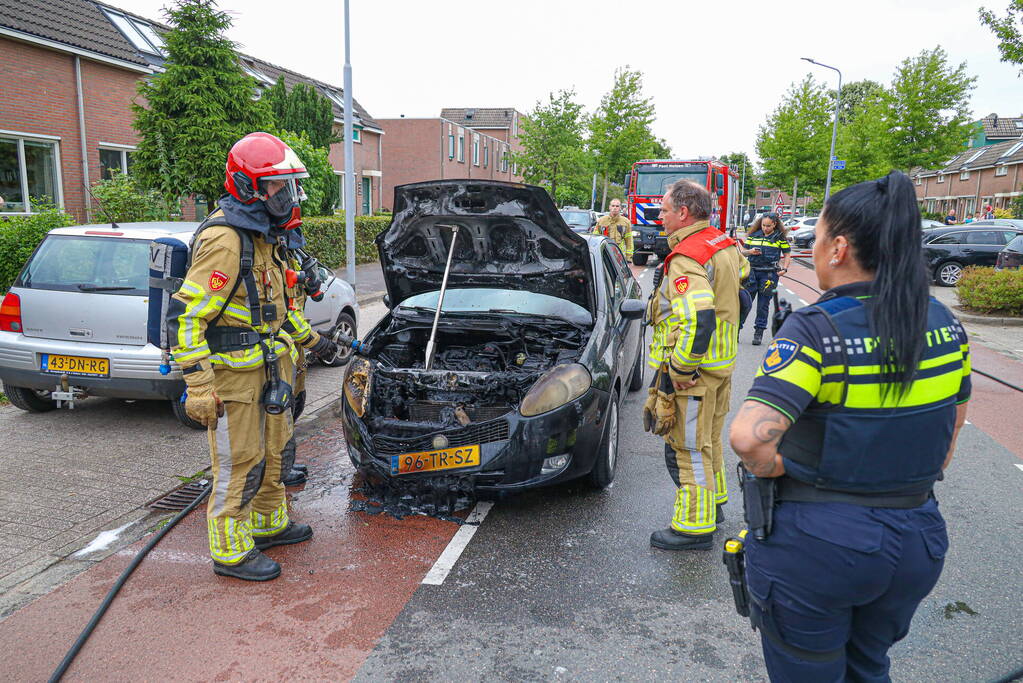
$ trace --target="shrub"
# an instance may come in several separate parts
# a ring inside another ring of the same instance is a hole
[[[994,211],[994,218],[999,219],[1011,219],[1016,217],[1011,210],[1007,209],[1000,208],[996,208]]]
[[[32,206],[39,209],[37,213],[27,216],[6,217],[0,221],[0,294],[8,290],[35,249],[51,229],[75,225],[74,218],[57,207],[32,199]]]
[[[170,220],[170,211],[157,192],[144,189],[135,177],[127,175],[114,169],[111,179],[101,180],[94,184],[91,190],[92,197],[97,203],[96,221],[101,223],[151,221],[163,221]]]
[[[1023,315],[1023,269],[995,271],[992,267],[970,267],[965,270],[957,285],[957,295],[963,307],[972,311],[1016,316]]]
[[[302,230],[308,244],[308,250],[322,263],[333,270],[346,265],[345,245],[345,221],[343,213],[333,216],[303,218]],[[390,223],[390,217],[355,216],[355,227],[356,263],[376,262],[378,255],[374,240],[377,234],[386,229]]]
[[[924,219],[933,220],[943,222],[946,215],[940,212],[921,211],[921,218]]]

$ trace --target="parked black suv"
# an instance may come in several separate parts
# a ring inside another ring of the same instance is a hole
[[[973,265],[984,266],[994,266],[999,253],[1007,243],[1018,235],[1023,234],[1023,230],[1005,226],[985,226],[960,225],[924,230],[923,248],[928,268],[937,284],[950,287],[956,285],[965,267]]]

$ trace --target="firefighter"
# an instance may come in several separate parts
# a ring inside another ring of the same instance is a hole
[[[774,681],[889,681],[888,648],[907,635],[913,614],[940,577],[948,544],[947,530],[932,489],[953,457],[957,433],[965,422],[970,391],[969,345],[962,327],[946,307],[928,295],[928,277],[920,250],[921,224],[913,183],[906,175],[894,171],[882,179],[857,184],[830,196],[818,224],[812,259],[824,293],[816,303],[792,313],[770,345],[743,406],[731,426],[731,444],[750,472],[764,483],[774,482],[773,528],[746,537],[746,571],[753,624],[760,629],[767,671]]]
[[[777,288],[780,276],[787,272],[791,258],[791,250],[778,214],[766,213],[757,219],[745,240],[745,247],[740,249],[744,255],[748,256],[752,271],[746,282],[746,288],[751,298],[756,301],[756,314],[752,344],[760,346],[768,321],[769,307]],[[740,321],[740,328],[745,323],[745,315]]]
[[[288,283],[288,295],[292,302],[282,329],[306,350],[317,356],[332,358],[337,352],[337,345],[313,330],[305,317],[304,310],[308,292],[318,293],[320,286],[319,275],[316,271],[317,261],[308,257],[303,250],[306,242],[299,228],[288,232],[288,267],[293,274]],[[296,441],[293,434],[281,452],[281,481],[286,486],[297,486],[307,481],[308,469],[306,465],[296,463]],[[305,382],[308,365],[306,355],[303,351],[298,357],[293,385],[295,400],[293,416],[296,421],[305,405]]]
[[[604,234],[616,243],[624,254],[627,261],[631,261],[633,256],[634,248],[631,223],[628,218],[621,215],[621,202],[617,199],[612,199],[609,206],[610,213],[598,220],[594,228],[594,234]]]
[[[645,428],[665,438],[666,466],[678,490],[670,526],[652,533],[650,545],[667,550],[710,549],[717,522],[724,520],[722,508],[728,499],[721,435],[730,400],[731,377],[737,348],[740,280],[749,266],[726,234],[708,224],[712,200],[707,190],[689,181],[677,181],[663,196],[660,216],[672,250],[663,262],[663,277],[648,307],[648,317],[654,326],[649,363],[656,371],[644,411]]]
[[[256,581],[271,580],[280,574],[280,565],[261,552],[269,547],[306,541],[313,535],[310,526],[291,522],[280,474],[280,453],[292,435],[291,382],[299,351],[283,327],[288,311],[285,233],[301,224],[298,179],[309,176],[296,154],[276,136],[261,132],[247,135],[234,145],[227,156],[225,194],[195,234],[190,265],[180,289],[173,295],[167,315],[173,357],[181,367],[186,387],[186,414],[207,427],[214,476],[207,511],[209,545],[215,574]]]

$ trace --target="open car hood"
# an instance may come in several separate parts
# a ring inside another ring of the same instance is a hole
[[[387,291],[393,306],[413,295],[440,289],[451,243],[452,226],[459,226],[448,282],[448,288],[496,288],[531,291],[569,300],[594,313],[596,309],[592,268],[587,241],[566,225],[550,197],[542,188],[524,184],[460,179],[423,182],[398,186],[395,190],[392,224],[376,238]]]

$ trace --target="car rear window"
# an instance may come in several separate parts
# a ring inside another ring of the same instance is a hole
[[[1019,252],[1023,252],[1023,235],[1018,235],[1010,241],[1005,249]]]
[[[136,296],[148,296],[149,241],[109,237],[62,235],[50,235],[44,240],[20,275],[14,286],[33,289],[61,291],[90,292]]]

